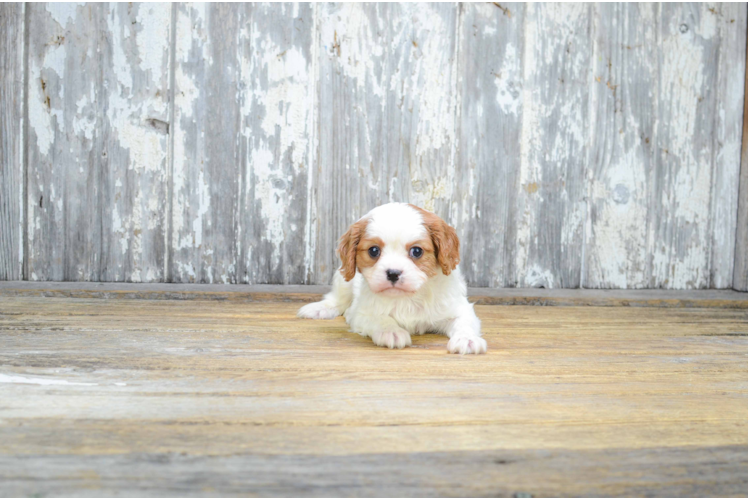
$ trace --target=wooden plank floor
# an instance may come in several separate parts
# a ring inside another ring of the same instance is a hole
[[[0,496],[140,496],[144,495],[237,496],[404,495],[496,496],[615,495],[719,496],[748,495],[748,309],[680,308],[476,306],[490,348],[486,356],[447,355],[445,337],[433,335],[414,337],[414,346],[398,352],[376,347],[368,340],[348,332],[344,320],[314,321],[295,319],[295,303],[61,298],[0,295]]]

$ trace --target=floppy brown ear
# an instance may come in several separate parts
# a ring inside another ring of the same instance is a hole
[[[362,219],[351,225],[345,234],[339,239],[338,253],[342,263],[340,273],[347,282],[354,278],[356,271],[356,260],[357,248],[362,236],[365,232],[368,220]]]
[[[436,214],[427,211],[413,205],[409,205],[421,213],[424,223],[428,230],[435,248],[437,260],[442,269],[444,275],[449,275],[456,267],[460,263],[459,244],[459,239],[455,230]]]
[[[454,228],[450,226],[442,219],[436,216],[437,221],[429,229],[431,233],[432,240],[436,249],[437,256],[437,260],[441,267],[444,275],[449,275],[456,267],[460,263],[459,244],[459,239]]]

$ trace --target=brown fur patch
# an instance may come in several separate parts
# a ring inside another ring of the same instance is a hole
[[[367,251],[373,246],[378,246],[380,249],[380,254],[384,249],[385,243],[379,238],[365,238],[360,241],[358,246],[356,262],[357,268],[360,270],[364,268],[372,267],[377,262],[378,258],[372,258]]]
[[[410,257],[419,269],[425,273],[429,278],[435,276],[439,268],[437,257],[432,240],[430,239],[420,240],[409,243],[406,247],[409,257],[410,255],[410,249],[415,246],[419,247],[424,251],[421,257],[417,259]]]
[[[339,239],[338,253],[342,263],[340,273],[347,282],[354,278],[357,269],[356,262],[357,252],[358,246],[365,232],[368,223],[368,219],[362,219],[351,225],[345,234]]]
[[[455,230],[436,214],[429,212],[409,203],[409,206],[415,209],[421,214],[434,246],[437,261],[445,275],[449,275],[460,262],[459,247],[459,239]]]

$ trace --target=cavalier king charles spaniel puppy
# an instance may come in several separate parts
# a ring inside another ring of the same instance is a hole
[[[411,336],[426,333],[441,333],[450,338],[447,348],[450,353],[485,353],[488,347],[481,335],[480,322],[467,298],[466,283],[459,270],[459,241],[455,230],[435,214],[409,204],[391,203],[375,208],[352,225],[340,240],[338,250],[342,265],[334,277],[331,291],[319,302],[307,304],[298,311],[299,318],[332,319],[343,314],[352,331],[372,339],[376,345],[399,349],[411,345]]]

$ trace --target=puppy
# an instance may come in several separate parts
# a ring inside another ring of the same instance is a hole
[[[411,345],[411,336],[426,333],[441,333],[450,338],[446,349],[453,354],[485,353],[487,349],[486,341],[481,338],[480,322],[467,298],[467,288],[459,269],[459,241],[455,230],[434,214],[410,204],[392,203],[375,208],[352,225],[340,240],[338,250],[343,265],[334,276],[332,290],[319,302],[307,304],[298,311],[299,318],[332,319],[342,314],[353,332],[372,339],[376,345],[399,349]]]

